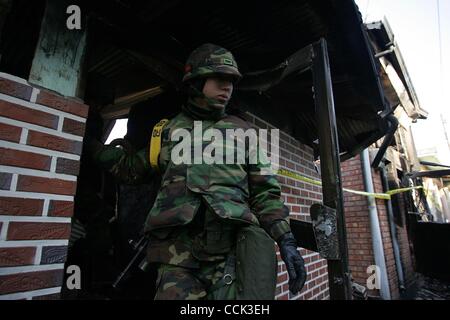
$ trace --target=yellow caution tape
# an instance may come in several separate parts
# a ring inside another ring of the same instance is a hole
[[[418,187],[413,187],[391,190],[385,193],[371,193],[343,188],[344,191],[347,192],[370,197],[368,196],[374,197],[378,199],[390,200],[392,195],[412,190],[424,188],[421,186],[416,186]],[[320,186],[322,185],[321,181],[316,180],[306,177],[285,169],[281,169],[277,171],[278,175],[284,176],[315,185]]]
[[[404,192],[417,189],[423,189],[423,186],[418,186],[414,187],[411,187],[398,189],[392,190],[387,191],[386,193],[390,195],[393,195]]]
[[[150,145],[150,149],[149,154],[151,168],[159,171],[158,160],[161,148],[161,134],[164,127],[169,121],[168,119],[163,119],[155,125],[153,129]],[[424,187],[419,186],[417,187],[413,187],[391,190],[385,193],[370,193],[362,191],[354,190],[343,188],[343,191],[360,195],[365,196],[370,196],[374,197],[378,199],[390,200],[392,195],[416,189],[420,189]],[[323,186],[322,185],[321,181],[306,177],[285,169],[279,169],[276,174],[308,183],[319,186]]]
[[[159,171],[159,169],[158,160],[161,148],[161,137],[162,131],[164,127],[169,121],[168,119],[162,119],[155,125],[153,129],[150,143],[149,158],[151,167],[155,170]]]
[[[305,182],[319,186],[323,185],[322,184],[321,181],[320,181],[305,177],[290,171],[285,169],[279,169],[277,173],[279,175],[280,175],[288,177]]]
[[[391,200],[391,196],[389,194],[385,193],[371,193],[360,191],[343,188],[344,191],[351,193],[369,197],[371,196],[377,199]]]

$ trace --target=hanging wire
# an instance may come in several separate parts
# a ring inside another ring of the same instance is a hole
[[[366,23],[368,18],[369,14],[370,0],[367,0],[366,11],[365,10],[366,14],[364,19],[364,23]]]
[[[437,9],[438,37],[439,52],[440,60],[440,66],[439,64],[440,72],[440,92],[441,102],[445,101],[444,100],[444,79],[443,62],[442,41],[441,27],[440,10],[440,0],[436,0]],[[440,115],[446,141],[449,148],[450,150],[450,142],[447,131],[447,122],[444,115],[441,113]]]
[[[438,26],[438,34],[440,61],[440,67],[441,87],[441,93],[443,93],[443,63],[442,44],[441,26],[440,11],[440,0],[436,0],[437,6]]]

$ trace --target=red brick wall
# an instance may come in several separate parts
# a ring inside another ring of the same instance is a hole
[[[346,223],[347,236],[349,259],[349,265],[354,281],[365,286],[368,275],[366,272],[368,266],[375,264],[373,253],[368,206],[367,199],[362,196],[345,192],[344,195],[344,207]],[[356,157],[341,163],[343,187],[359,191],[364,191],[364,187],[361,166],[360,157]]]
[[[400,296],[398,278],[392,242],[392,239],[390,231],[387,209],[385,202],[385,200],[377,199],[376,201],[379,219],[380,226],[382,234],[383,244],[387,270],[391,295],[391,299],[398,299]],[[383,193],[383,191],[380,173],[379,171],[372,170],[372,174],[375,192],[379,193]]]
[[[62,97],[50,92],[32,87],[24,80],[0,72],[0,181],[0,258],[0,299],[42,299],[58,297],[62,284],[64,265],[70,231],[70,218],[73,213],[73,204],[76,187],[82,143],[88,107],[80,102]]]
[[[368,266],[375,264],[372,246],[372,242],[367,197],[360,196],[345,192],[344,200],[349,253],[349,259],[350,267],[354,280],[360,284],[365,285],[369,275],[366,272]],[[385,259],[391,295],[391,299],[398,299],[400,296],[397,273],[387,212],[385,201],[377,199],[376,201],[380,227],[381,228]],[[343,187],[350,189],[364,191],[364,185],[361,167],[360,157],[358,156],[342,163],[342,167]],[[411,258],[409,252],[406,230],[402,228],[398,238],[401,251],[403,266],[403,270],[408,270],[405,277],[412,278],[412,271]],[[380,173],[376,170],[372,170],[372,175],[375,192],[383,193]],[[373,293],[379,295],[378,291]]]
[[[391,291],[391,299],[396,299],[400,298],[400,293],[399,289],[397,269],[395,261],[394,250],[392,244],[392,240],[386,203],[386,200],[376,199],[377,205],[378,215],[380,223],[381,233],[383,239],[384,255],[386,261],[386,265],[389,281],[389,287]],[[381,180],[380,172],[378,171],[372,170],[372,177],[374,185],[375,192],[383,193],[383,186]]]
[[[288,274],[284,263],[281,259],[277,249],[278,261],[278,279],[276,299],[281,300],[318,300],[329,299],[329,294],[327,264],[326,260],[321,259],[318,253],[306,250],[302,248],[300,251],[305,260],[308,276],[305,286],[301,292],[295,296],[290,293],[288,287]],[[310,184],[279,176],[278,179],[281,182],[283,199],[290,210],[290,215],[291,219],[297,219],[310,222],[309,209],[312,204],[318,202],[322,202],[322,192],[321,188]],[[313,150],[309,147],[302,144],[290,136],[280,131],[280,169],[286,169],[301,175],[318,180],[320,180],[319,174],[315,171],[313,163]],[[249,115],[248,120],[256,125],[254,127],[266,129],[274,129],[274,127],[257,117]]]

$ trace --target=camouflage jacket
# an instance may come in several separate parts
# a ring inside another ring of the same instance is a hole
[[[163,175],[162,182],[158,195],[146,221],[145,230],[154,234],[172,227],[185,225],[192,221],[203,200],[211,211],[215,212],[219,217],[249,224],[259,225],[274,239],[291,230],[287,221],[289,211],[281,198],[281,188],[274,174],[262,174],[264,169],[268,167],[259,161],[255,164],[250,164],[247,160],[249,153],[245,150],[246,160],[244,164],[194,164],[175,164],[171,158],[172,151],[178,141],[171,141],[172,134],[178,129],[185,129],[190,132],[194,127],[194,119],[182,111],[169,122],[163,130],[161,152],[159,158],[159,167]],[[105,168],[127,181],[133,181],[139,174],[151,169],[148,158],[148,150],[142,150],[133,155],[125,155],[123,150],[119,148],[112,148],[105,146],[95,153],[96,160]],[[209,128],[216,129],[224,133],[226,129],[246,129],[251,128],[247,122],[235,116],[227,115],[219,121],[202,121],[203,132]]]

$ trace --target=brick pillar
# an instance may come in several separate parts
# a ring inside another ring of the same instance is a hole
[[[33,87],[27,81],[0,72],[0,268],[0,299],[41,299],[58,297],[61,289],[72,215],[85,125],[89,107],[77,100],[63,97],[49,91]]]
[[[370,226],[370,221],[367,197],[346,192],[344,195],[344,204],[349,253],[349,263],[351,272],[355,282],[365,286],[368,278],[370,274],[366,273],[369,266],[375,264]],[[399,299],[399,288],[391,236],[388,221],[387,209],[384,200],[377,199],[376,202],[384,249],[389,285],[392,299]],[[345,188],[361,191],[365,191],[360,158],[358,156],[341,163],[343,186]],[[372,169],[372,174],[375,192],[379,193],[383,193],[380,175],[378,171]],[[378,289],[371,294],[379,296]]]
[[[387,270],[389,284],[391,295],[391,299],[399,299],[400,295],[398,279],[392,239],[389,224],[389,219],[385,200],[377,199],[376,202],[380,224],[381,230]],[[372,172],[374,187],[375,192],[379,193],[383,193],[382,181],[381,179],[380,172],[376,170],[372,170]]]
[[[345,192],[344,195],[344,206],[348,243],[349,261],[349,265],[354,281],[362,285],[366,285],[366,281],[368,277],[366,271],[368,266],[375,264],[373,252],[367,199],[362,196]],[[343,187],[346,188],[360,191],[364,191],[364,186],[360,158],[359,156],[341,163],[341,167],[342,171]]]
[[[276,295],[276,300],[327,300],[330,298],[328,280],[327,261],[321,258],[319,253],[300,248],[300,252],[304,258],[308,276],[304,287],[300,293],[296,295],[292,295],[289,291],[288,284],[288,275],[286,267],[277,250],[278,264],[278,279]],[[313,203],[320,203],[322,200],[322,189],[309,183],[306,183],[281,176],[277,176],[282,188],[282,196],[285,203],[290,210],[290,218],[311,222],[309,213],[310,207]],[[297,174],[320,181],[320,177],[315,170],[313,163],[313,149],[302,144],[292,137],[285,133],[280,131],[280,139],[279,143],[280,151],[280,169],[286,169]],[[255,128],[268,129],[276,129],[271,124],[253,115],[248,114],[248,121],[254,124]]]

